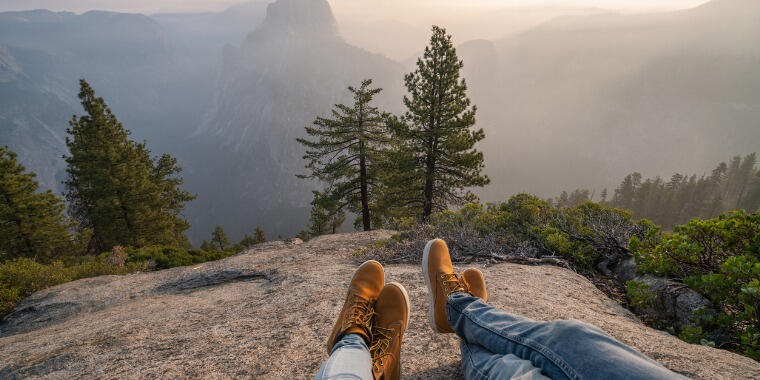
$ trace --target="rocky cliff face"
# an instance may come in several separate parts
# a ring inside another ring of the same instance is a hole
[[[64,164],[60,158],[66,151],[64,140],[71,115],[83,113],[77,99],[79,79],[85,78],[93,85],[99,96],[103,96],[123,123],[134,132],[137,139],[153,139],[160,124],[158,115],[162,110],[157,99],[168,98],[165,84],[172,79],[165,75],[172,62],[170,43],[157,22],[143,15],[91,11],[79,16],[69,12],[33,11],[0,13],[0,44],[4,45],[0,52],[0,144],[7,145],[18,153],[24,165],[37,173],[43,187],[59,192],[64,174]]]
[[[313,185],[294,176],[304,173],[303,149],[295,139],[304,135],[304,127],[310,125],[317,116],[329,116],[332,105],[349,101],[346,88],[350,85],[356,86],[363,79],[372,78],[375,85],[386,89],[378,98],[379,104],[387,108],[400,101],[404,67],[388,59],[345,43],[340,37],[328,3],[323,0],[280,0],[268,5],[266,17],[261,26],[250,33],[242,46],[227,46],[224,51],[222,67],[215,87],[213,104],[193,141],[201,146],[187,160],[197,164],[195,169],[207,174],[188,179],[188,183],[198,194],[214,194],[213,198],[200,198],[194,202],[193,228],[206,233],[219,221],[225,220],[230,232],[236,237],[258,225],[293,235],[305,225]],[[211,161],[198,151],[214,156]]]
[[[345,297],[345,288],[356,265],[353,253],[362,246],[391,235],[387,231],[323,236],[304,243],[269,242],[230,258],[190,267],[123,276],[107,276],[76,281],[38,292],[23,302],[0,325],[0,378],[213,378],[250,377],[260,379],[310,378],[327,355],[324,344]],[[760,363],[726,351],[686,343],[663,332],[650,329],[576,273],[555,267],[500,264],[482,268],[487,280],[490,304],[537,320],[576,319],[596,325],[676,372],[695,378],[726,379],[760,378]],[[461,379],[457,337],[432,333],[427,324],[425,286],[418,265],[386,265],[386,281],[399,281],[407,287],[412,301],[412,316],[402,349],[404,379]]]

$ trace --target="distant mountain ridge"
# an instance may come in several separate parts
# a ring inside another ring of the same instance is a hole
[[[333,104],[348,101],[346,86],[358,84],[362,79],[373,78],[376,86],[386,88],[378,99],[387,108],[400,101],[404,67],[386,58],[347,44],[340,37],[328,3],[322,0],[280,0],[267,6],[267,14],[260,27],[251,32],[240,47],[229,46],[224,49],[223,63],[216,83],[214,102],[199,131],[195,133],[194,142],[206,146],[200,151],[209,152],[215,147],[218,151],[214,161],[204,160],[198,166],[215,177],[214,181],[197,183],[198,193],[218,194],[212,198],[198,199],[195,206],[203,210],[190,222],[202,232],[214,227],[205,220],[227,220],[232,233],[236,235],[248,232],[258,225],[293,234],[305,226],[313,183],[296,178],[295,174],[303,173],[302,148],[294,139],[304,135],[304,128],[318,116],[327,115]]]
[[[402,112],[403,75],[412,68],[349,44],[343,40],[361,40],[342,32],[325,0],[258,0],[217,13],[137,15],[97,11],[80,14],[42,10],[0,13],[0,143],[18,152],[23,163],[37,173],[44,187],[61,191],[65,130],[71,115],[82,113],[76,98],[78,78],[86,77],[137,140],[146,140],[154,153],[172,153],[180,159],[188,189],[199,196],[185,211],[193,226],[191,237],[198,243],[219,222],[236,238],[259,224],[270,234],[290,235],[307,226],[308,201],[314,184],[294,177],[303,171],[302,150],[294,141],[317,116],[327,115],[333,104],[347,101],[345,87],[369,77],[386,90],[376,99],[384,110]],[[601,14],[561,17],[502,40],[473,40],[458,45],[471,98],[478,107],[477,121],[488,137],[480,144],[492,184],[479,192],[485,201],[502,200],[510,194],[523,191],[553,197],[559,188],[615,186],[626,173],[638,171],[648,176],[709,170],[715,162],[731,155],[756,151],[760,135],[760,5],[756,0],[714,0],[694,9],[654,14]]]
[[[760,118],[760,2],[749,0],[716,0],[692,9],[654,14],[606,14],[561,17],[514,37],[494,42],[489,49],[462,48],[465,72],[487,136],[483,147],[492,184],[480,193],[487,200],[503,199],[503,194],[524,191],[546,196],[561,182],[568,188],[592,185],[598,190],[619,183],[621,173],[637,171],[651,175],[666,175],[672,172],[702,172],[727,156],[755,151],[760,132],[757,122]]]

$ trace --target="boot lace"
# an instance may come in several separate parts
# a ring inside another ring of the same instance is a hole
[[[384,362],[385,356],[390,349],[393,335],[393,330],[377,326],[373,330],[373,342],[370,348],[370,350],[373,362],[373,367],[376,372],[381,372],[385,364]]]
[[[440,273],[440,279],[447,296],[453,293],[457,292],[461,292],[470,293],[470,289],[468,284],[463,277],[455,273]]]
[[[371,323],[373,315],[373,306],[371,302],[359,296],[355,295],[350,308],[349,313],[344,322],[343,329],[347,329],[353,326],[359,327],[365,330],[370,336],[371,328]]]

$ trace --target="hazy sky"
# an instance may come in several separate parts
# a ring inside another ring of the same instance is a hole
[[[477,7],[550,6],[573,7],[589,7],[630,11],[644,11],[672,9],[690,7],[706,2],[708,0],[352,0],[348,1],[340,0],[328,0],[336,7],[359,7],[367,5],[380,5],[384,7],[395,7],[412,2],[428,5],[456,7]],[[80,12],[92,9],[148,13],[184,11],[199,11],[220,10],[243,1],[239,0],[1,0],[0,5],[0,11],[33,9],[42,8]]]

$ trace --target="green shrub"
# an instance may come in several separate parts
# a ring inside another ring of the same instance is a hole
[[[95,257],[87,257],[81,258],[79,263],[68,266],[59,261],[48,264],[42,264],[27,258],[20,258],[0,263],[0,316],[6,314],[22,300],[33,293],[46,288],[77,279],[109,274],[123,274],[140,269],[136,265],[121,267],[112,266],[105,263],[105,255]]]
[[[29,258],[18,258],[0,264],[0,315],[4,315],[12,309],[18,303],[24,298],[39,290],[72,280],[71,273],[65,268],[61,262],[55,262],[48,265],[40,264]]]
[[[147,263],[154,263],[154,268],[161,269],[196,264],[208,261],[218,260],[233,255],[234,251],[217,251],[187,250],[182,248],[162,246],[153,246],[141,248],[125,248],[128,258],[124,266],[110,264],[108,258],[112,254],[108,252],[97,256],[86,256],[75,258],[69,258],[66,262],[56,261],[49,264],[43,264],[27,258],[19,258],[0,263],[0,317],[8,313],[22,300],[35,292],[52,286],[79,279],[104,275],[121,275],[147,269]]]
[[[151,262],[155,264],[155,269],[163,269],[196,264],[208,261],[218,260],[233,255],[235,251],[211,251],[195,249],[187,250],[182,248],[167,246],[151,246],[140,248],[131,248],[127,250],[129,263],[144,263]]]
[[[709,321],[708,327],[725,329],[730,335],[733,342],[748,356],[760,361],[760,319],[757,314],[760,306],[760,213],[752,214],[738,211],[709,220],[694,220],[685,225],[677,226],[672,233],[654,233],[648,241],[632,240],[631,245],[637,262],[643,271],[679,279],[712,301],[713,305],[720,313]],[[682,334],[691,339],[697,339],[693,330]]]
[[[631,280],[626,282],[626,292],[632,307],[641,309],[645,309],[654,306],[656,299],[656,294],[650,288],[648,284],[642,281]]]

